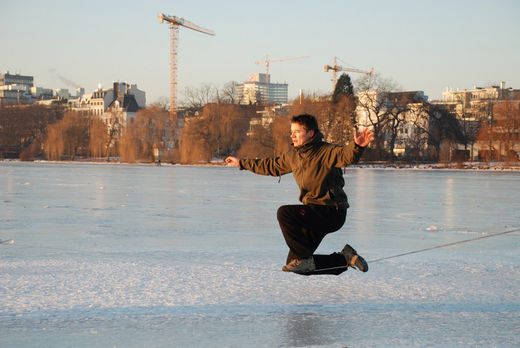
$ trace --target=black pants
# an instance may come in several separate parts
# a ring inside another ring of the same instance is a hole
[[[343,225],[347,216],[346,209],[342,207],[315,205],[285,205],[278,208],[277,216],[284,238],[290,250],[287,257],[286,264],[295,258],[299,259],[306,258],[313,256],[317,271],[316,274],[339,274],[345,271],[347,263],[344,257],[341,253],[335,253],[328,255],[314,255],[314,252],[318,247],[325,235],[339,230]],[[340,267],[335,269],[319,272],[320,269],[334,268],[335,267]]]

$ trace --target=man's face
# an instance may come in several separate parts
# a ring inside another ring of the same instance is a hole
[[[293,143],[293,146],[297,147],[302,145],[308,142],[314,135],[314,130],[309,130],[309,131],[304,128],[304,126],[297,123],[291,123],[291,139]]]

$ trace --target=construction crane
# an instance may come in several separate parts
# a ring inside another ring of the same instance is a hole
[[[265,60],[259,61],[254,62],[254,64],[265,64],[266,70],[266,81],[269,86],[270,81],[269,68],[269,64],[273,62],[280,62],[285,61],[298,59],[309,58],[309,56],[302,56],[286,58],[276,59],[269,59],[268,55],[267,54]]]
[[[366,74],[370,76],[373,74],[374,70],[373,68],[369,71],[359,70],[361,69],[349,68],[345,68],[341,66],[337,65],[337,57],[334,57],[334,64],[333,66],[327,65],[324,66],[324,71],[327,72],[330,70],[334,71],[333,72],[333,86],[332,90],[334,91],[337,81],[337,72],[342,71],[354,72],[358,73],[362,73]]]
[[[177,120],[177,61],[178,39],[179,26],[181,26],[209,35],[215,36],[215,33],[211,30],[203,28],[180,17],[163,15],[165,14],[159,12],[158,16],[160,23],[167,22],[170,24],[170,120],[176,124]]]

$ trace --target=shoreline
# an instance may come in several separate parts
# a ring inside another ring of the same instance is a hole
[[[467,170],[478,171],[476,170],[485,171],[520,171],[520,163],[486,162],[473,162],[451,163],[422,163],[418,164],[410,163],[372,163],[368,162],[366,163],[359,163],[350,167],[378,169],[402,169],[425,170]]]
[[[401,169],[410,170],[458,170],[501,171],[520,171],[520,162],[515,163],[507,162],[473,162],[451,163],[402,163],[380,162],[362,162],[346,167],[352,169],[376,169],[397,170]],[[0,159],[0,163],[7,162],[21,162],[59,164],[73,164],[112,165],[156,166],[165,166],[206,167],[210,166],[219,167],[227,167],[223,161],[216,161],[208,163],[188,164],[171,163],[165,162],[160,164],[149,162],[139,162],[129,163],[117,161],[101,161],[97,160],[83,159],[72,161],[59,161],[43,160],[23,161],[19,159]]]

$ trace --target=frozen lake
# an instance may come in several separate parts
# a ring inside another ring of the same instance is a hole
[[[337,347],[477,346],[520,347],[520,231],[372,263],[367,273],[350,270],[339,276],[305,277],[280,271],[288,251],[275,218],[278,205],[297,203],[298,190],[291,176],[277,178],[257,176],[235,168],[215,167],[147,166],[0,162],[0,240],[14,240],[14,244],[0,244],[0,347],[129,347],[314,346]],[[349,169],[346,173],[346,189],[351,206],[344,228],[326,237],[317,252],[328,253],[341,250],[347,241],[369,261],[402,253],[520,228],[520,172]]]

